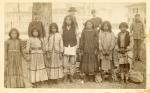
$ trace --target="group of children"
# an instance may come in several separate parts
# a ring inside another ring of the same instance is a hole
[[[73,76],[76,70],[76,56],[77,44],[79,43],[79,47],[81,59],[79,70],[82,77],[82,82],[91,81],[95,81],[95,75],[100,72],[102,77],[107,74],[112,72],[113,68],[115,68],[114,63],[114,58],[113,54],[115,49],[117,52],[117,60],[119,64],[117,68],[119,68],[120,72],[121,81],[128,81],[128,73],[131,67],[132,62],[128,60],[130,60],[130,53],[132,54],[133,45],[133,41],[132,36],[128,30],[128,24],[125,22],[120,23],[119,27],[120,31],[117,40],[113,32],[111,24],[108,20],[101,23],[100,31],[98,31],[94,28],[94,24],[91,20],[87,20],[84,25],[84,28],[81,35],[79,42],[78,43],[76,31],[77,27],[76,23],[74,21],[74,16],[69,15],[64,18],[62,29],[63,29],[63,34],[59,33],[58,25],[55,23],[51,23],[49,27],[49,34],[48,38],[41,37],[40,30],[35,27],[32,28],[30,37],[27,41],[26,49],[24,50],[22,49],[21,40],[19,37],[19,31],[13,27],[9,33],[10,38],[6,41],[5,52],[5,86],[8,88],[25,87],[24,77],[23,76],[22,57],[29,62],[29,79],[33,86],[35,87],[44,82],[49,82],[51,80],[56,83],[57,83],[59,79],[63,78],[64,82],[73,82],[74,80]],[[30,56],[28,57],[24,56],[24,52]]]

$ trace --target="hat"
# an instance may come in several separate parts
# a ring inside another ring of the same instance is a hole
[[[77,12],[76,8],[74,7],[70,7],[68,11],[69,12]]]

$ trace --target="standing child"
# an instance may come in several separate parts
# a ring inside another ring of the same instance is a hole
[[[118,55],[119,66],[121,77],[121,81],[123,84],[124,80],[126,83],[128,79],[128,72],[129,72],[132,61],[130,58],[132,58],[132,57],[133,41],[128,31],[127,32],[128,26],[129,25],[125,22],[121,22],[123,23],[120,23],[119,28],[121,31],[118,35],[117,45]]]
[[[105,76],[110,76],[110,75],[112,68],[112,56],[113,50],[115,46],[115,36],[113,32],[112,33],[111,25],[109,21],[105,21],[102,23],[101,30],[102,30],[99,34],[99,47],[101,59],[102,60],[101,65],[101,69],[103,73],[102,72],[103,76],[102,74],[103,80]]]
[[[5,68],[5,87],[10,88],[21,88],[25,87],[25,85],[23,77],[22,59],[22,53],[21,44],[21,40],[19,38],[19,33],[17,29],[16,28],[12,28],[9,33],[10,38],[6,41],[5,52],[5,65],[6,63]]]
[[[70,16],[66,16],[64,20],[62,30],[63,28],[63,33],[62,37],[63,36],[64,52],[64,65],[63,63],[65,76],[65,81],[68,80],[68,76],[71,83],[72,81],[73,83],[73,77],[75,69],[76,59],[76,50],[77,44],[76,29],[76,25],[74,21],[74,18],[73,17],[69,15]]]
[[[63,53],[63,43],[61,34],[58,32],[58,27],[56,23],[51,23],[50,27],[49,28],[49,34],[48,41],[46,45],[46,52],[48,60],[47,63],[48,75],[49,79],[55,80],[55,83],[57,83],[57,80],[63,77],[63,65],[62,61],[63,62],[62,58],[63,56],[62,57]]]
[[[140,19],[140,17],[141,19],[140,14],[136,14],[135,16],[135,20],[134,21],[131,25],[130,30],[133,36],[134,42],[134,60],[137,61],[143,61],[141,58],[141,45],[145,37],[144,25]]]
[[[88,20],[85,24],[84,30],[82,32],[80,46],[79,45],[82,55],[83,53],[82,58],[82,60],[80,65],[80,69],[83,76],[83,81],[81,82],[84,82],[86,77],[87,76],[90,81],[94,81],[95,79],[95,75],[98,70],[98,62],[97,58],[96,54],[97,56],[98,44],[98,35],[97,31],[94,30],[94,26],[91,20]]]
[[[30,55],[31,59],[30,58],[29,76],[31,77],[29,77],[32,84],[35,85],[36,88],[38,84],[39,85],[42,82],[48,80],[48,78],[46,68],[44,62],[43,47],[43,43],[40,37],[41,37],[39,31],[36,27],[33,27],[31,31],[31,36],[27,42],[27,51]]]

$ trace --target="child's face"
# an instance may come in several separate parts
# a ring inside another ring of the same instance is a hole
[[[104,31],[107,31],[109,29],[108,24],[104,24],[104,28],[103,26]]]
[[[57,31],[56,27],[53,26],[51,29],[52,33],[56,33]]]
[[[67,25],[71,25],[71,21],[72,22],[70,17],[67,17],[66,19],[66,23]]]
[[[35,28],[32,33],[33,33],[33,36],[38,37],[39,34],[37,30]]]
[[[17,32],[16,31],[12,31],[11,33],[11,37],[14,39],[18,38],[17,37]]]
[[[121,29],[120,30],[123,32],[127,30],[128,29],[124,26],[123,26],[119,28]]]
[[[87,22],[86,24],[86,28],[91,29],[93,25],[91,22]]]

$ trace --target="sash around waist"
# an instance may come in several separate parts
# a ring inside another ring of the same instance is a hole
[[[31,50],[42,50],[42,47],[31,47]]]

